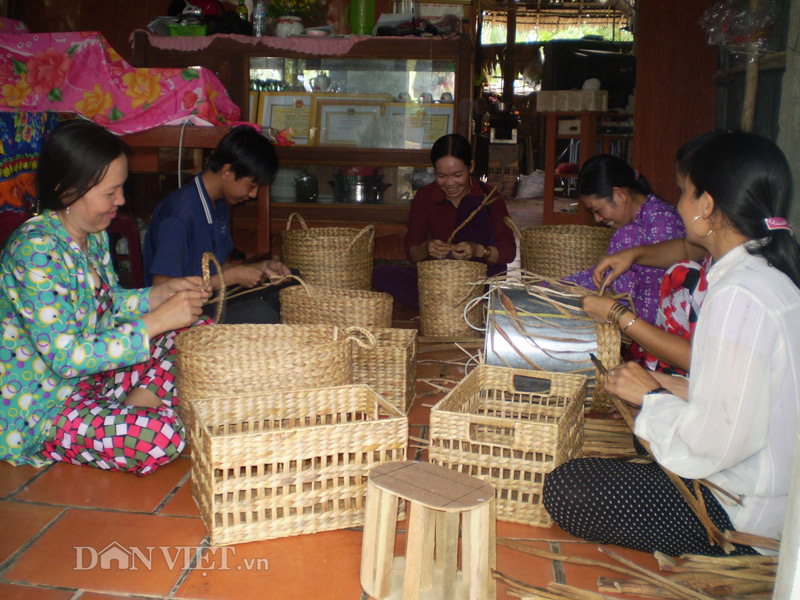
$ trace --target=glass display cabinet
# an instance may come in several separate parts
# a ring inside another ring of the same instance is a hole
[[[290,38],[219,36],[192,43],[204,46],[192,51],[181,50],[185,43],[139,31],[134,33],[134,63],[140,67],[181,67],[201,64],[215,71],[234,102],[242,109],[242,118],[258,124],[275,139],[289,140],[292,145],[277,146],[282,169],[270,190],[271,200],[268,207],[238,206],[234,218],[240,227],[249,220],[258,232],[258,249],[277,251],[277,240],[291,212],[299,212],[309,226],[362,226],[370,222],[376,225],[376,255],[380,258],[402,258],[402,242],[410,201],[416,189],[433,180],[429,151],[434,141],[446,133],[457,132],[468,137],[471,118],[472,44],[469,34],[446,38],[372,37]]]

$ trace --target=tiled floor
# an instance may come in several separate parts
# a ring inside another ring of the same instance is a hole
[[[361,530],[344,530],[215,548],[207,547],[207,533],[190,492],[190,458],[188,454],[146,478],[56,463],[42,470],[0,463],[0,598],[7,600],[97,600],[113,598],[246,599],[312,600],[321,599],[361,600],[362,592],[359,581]],[[551,580],[594,591],[599,576],[613,577],[615,572],[599,567],[580,566],[532,556],[498,546],[497,569],[506,576],[543,589]],[[499,522],[497,536],[532,541],[535,547],[611,563],[611,559],[600,553],[596,545],[578,541],[556,527],[539,528]],[[418,378],[460,378],[465,354],[459,349],[420,353]],[[416,400],[410,414],[411,436],[426,439],[430,406],[442,396],[420,381]],[[616,551],[648,569],[657,567],[652,556],[614,547]],[[411,313],[397,309],[395,327],[416,327]],[[412,440],[409,453],[412,458],[425,458],[424,450]],[[498,598],[508,598],[506,584],[498,584]]]

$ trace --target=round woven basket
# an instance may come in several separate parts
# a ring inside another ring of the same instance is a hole
[[[370,329],[391,328],[392,322],[393,297],[386,293],[360,290],[346,290],[327,287],[308,285],[301,280],[301,284],[285,288],[280,291],[281,323],[288,324],[319,324],[343,326],[358,326]]]
[[[287,221],[286,230],[281,233],[281,249],[283,262],[287,266],[298,270],[306,283],[339,289],[370,290],[374,255],[375,229],[374,225],[368,225],[361,229],[338,227],[308,228],[301,215],[292,212]],[[301,223],[301,229],[290,229],[295,218]]]
[[[224,398],[239,395],[290,389],[299,389],[350,384],[352,377],[350,341],[374,346],[375,340],[371,333],[359,328],[350,330],[329,326],[237,324],[233,325],[213,325],[191,328],[179,335],[176,341],[176,356],[181,402],[207,398]]]
[[[523,270],[547,277],[561,279],[594,266],[601,258],[607,254],[609,241],[615,230],[607,227],[580,225],[540,225],[520,230],[509,219],[505,221],[515,231],[520,239],[521,266]]]
[[[470,261],[450,260],[431,260],[421,262],[417,265],[420,309],[420,327],[422,335],[441,337],[478,337],[482,334],[469,325],[483,328],[485,317],[482,303],[473,303],[467,315],[464,308],[472,300],[484,294],[482,282],[487,276],[487,264]]]

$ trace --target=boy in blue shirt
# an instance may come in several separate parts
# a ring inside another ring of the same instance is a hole
[[[290,270],[279,261],[269,260],[246,264],[231,263],[229,259],[234,247],[230,231],[229,205],[236,205],[255,198],[259,187],[271,184],[278,169],[278,156],[272,143],[251,126],[244,125],[235,127],[221,139],[208,162],[208,168],[190,182],[165,197],[153,212],[145,238],[143,256],[146,286],[156,284],[171,278],[202,274],[201,262],[204,252],[212,252],[221,265],[226,286],[237,284],[245,288],[252,288],[270,279],[290,275]],[[279,310],[276,287],[271,287],[238,297],[229,302],[222,321],[226,323],[279,323]],[[219,276],[212,270],[211,282],[214,290],[219,290]]]

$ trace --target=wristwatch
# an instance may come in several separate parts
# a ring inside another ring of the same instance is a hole
[[[645,393],[647,394],[644,395],[653,395],[663,393],[672,393],[670,390],[662,386],[655,388]]]

